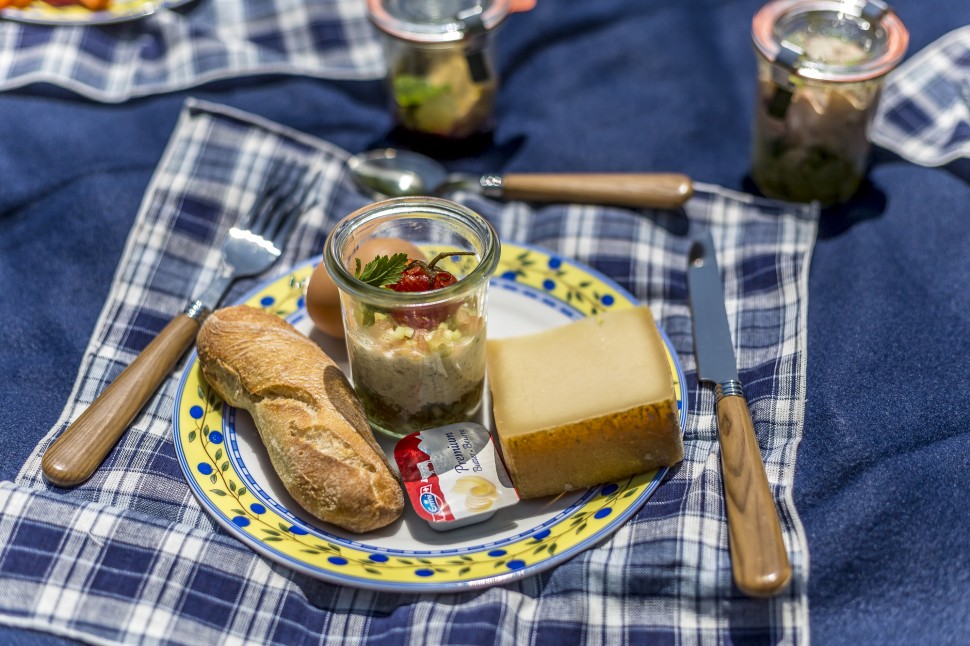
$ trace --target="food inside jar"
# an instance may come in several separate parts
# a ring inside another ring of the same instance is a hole
[[[484,358],[485,330],[482,318],[463,305],[448,320],[429,330],[398,325],[390,315],[377,313],[373,325],[360,328],[347,338],[355,387],[372,423],[395,434],[408,433],[426,428],[468,420],[476,414],[481,403],[484,390],[485,363]]]
[[[770,197],[802,202],[818,201],[824,206],[845,202],[856,192],[865,174],[869,149],[867,134],[877,105],[881,84],[879,78],[863,81],[813,80],[813,75],[835,75],[866,61],[870,55],[867,44],[855,38],[857,27],[852,21],[816,15],[798,32],[786,34],[785,41],[802,50],[797,69],[788,77],[793,86],[781,88],[773,76],[781,69],[764,59],[759,60],[759,90],[755,118],[752,177],[763,193]],[[790,102],[777,101],[779,94],[791,91]]]
[[[801,48],[809,61],[829,65],[851,66],[859,64],[868,59],[869,55],[867,49],[854,40],[838,35],[823,33],[827,29],[832,29],[841,25],[845,28],[849,23],[838,23],[834,25],[830,22],[821,17],[808,26],[805,30],[786,37],[786,41]]]
[[[384,307],[361,303],[355,304],[355,324],[347,327],[347,343],[354,386],[372,424],[395,435],[402,435],[431,427],[470,420],[479,410],[484,392],[485,364],[485,323],[478,294],[442,302],[431,296],[427,302],[403,304]],[[384,289],[397,292],[433,292],[459,282],[454,275],[437,267],[440,260],[472,252],[445,252],[430,261],[393,262],[393,258],[378,257],[370,267],[390,268],[391,275],[382,278]],[[374,273],[365,267],[357,273],[365,278]]]
[[[826,205],[844,202],[853,195],[864,177],[869,149],[867,134],[877,103],[879,87],[876,83],[818,84],[798,80],[790,104],[781,119],[771,115],[770,105],[777,86],[769,79],[763,79],[759,90],[759,104],[755,117],[752,177],[763,193],[770,197],[805,202],[816,200]]]
[[[468,59],[463,49],[455,48],[438,50],[409,48],[402,51],[392,66],[391,82],[393,96],[402,125],[409,130],[449,138],[464,138],[483,130],[491,119],[497,84],[493,74],[489,72],[480,80],[474,79]]]

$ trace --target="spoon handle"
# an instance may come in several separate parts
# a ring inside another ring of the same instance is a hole
[[[506,174],[502,179],[502,197],[509,199],[542,202],[568,202],[594,204],[608,204],[620,206],[643,208],[676,208],[682,206],[693,194],[692,181],[687,175],[674,173],[557,174],[524,173],[520,174]]]

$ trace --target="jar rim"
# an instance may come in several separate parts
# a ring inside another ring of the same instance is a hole
[[[338,222],[327,237],[324,247],[324,263],[331,278],[340,290],[365,301],[383,300],[389,306],[423,305],[449,301],[475,288],[483,281],[487,281],[496,270],[501,252],[501,243],[494,227],[482,216],[467,207],[442,198],[417,196],[392,198],[370,204],[355,211]],[[466,228],[481,239],[480,261],[471,272],[451,285],[428,292],[400,292],[363,283],[355,277],[340,259],[340,246],[355,229],[399,216],[430,219],[436,215],[454,217]],[[428,294],[433,294],[434,298],[429,299]]]
[[[903,57],[908,46],[909,36],[908,30],[895,12],[887,6],[886,11],[878,17],[878,25],[886,34],[884,51],[859,63],[850,65],[830,64],[821,64],[809,66],[796,66],[791,72],[802,78],[821,81],[844,82],[859,82],[881,77],[896,67]],[[784,46],[775,31],[775,27],[780,21],[796,16],[814,13],[831,12],[865,20],[864,10],[870,3],[865,0],[773,0],[762,7],[754,17],[752,25],[752,39],[757,50],[769,61],[774,62]]]
[[[480,30],[469,29],[467,24],[456,16],[451,20],[439,23],[426,23],[411,21],[391,13],[383,0],[367,0],[368,16],[372,23],[384,33],[405,41],[424,44],[435,44],[459,42],[479,34]],[[510,0],[490,0],[478,16],[482,27],[486,32],[497,28],[510,13]]]

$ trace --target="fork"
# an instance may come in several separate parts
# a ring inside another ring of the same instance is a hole
[[[279,258],[283,246],[301,214],[313,206],[308,201],[319,178],[319,173],[307,182],[304,167],[288,162],[281,162],[270,173],[258,198],[242,223],[230,229],[222,248],[220,272],[199,297],[187,305],[132,362],[63,433],[46,451],[42,460],[42,470],[49,481],[58,486],[71,487],[87,480],[100,465],[128,427],[193,342],[204,320],[217,306],[234,280],[263,273]]]

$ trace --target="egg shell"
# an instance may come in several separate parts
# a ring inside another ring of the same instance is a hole
[[[307,288],[305,300],[307,312],[316,327],[327,335],[337,338],[343,338],[344,330],[341,312],[339,291],[322,261],[311,274]],[[348,268],[353,269],[356,259],[360,259],[363,266],[378,256],[389,256],[399,253],[406,253],[410,259],[427,260],[425,254],[415,245],[405,240],[397,238],[373,238],[361,245],[352,258]]]

